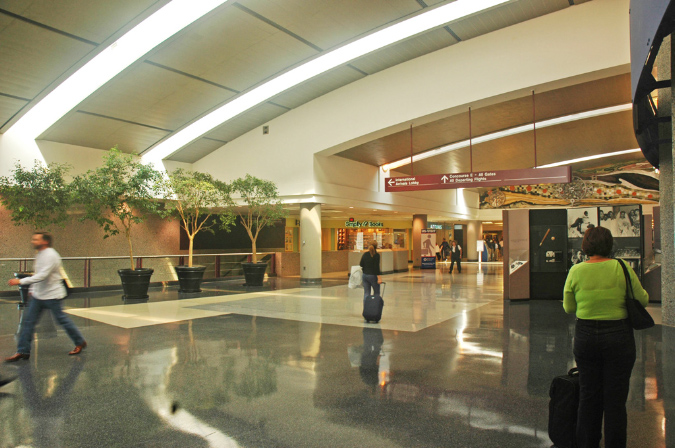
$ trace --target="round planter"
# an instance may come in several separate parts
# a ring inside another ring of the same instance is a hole
[[[145,268],[139,269],[121,269],[117,271],[121,279],[124,293],[123,300],[143,300],[149,298],[148,294],[147,294],[151,277],[154,271],[153,269]]]
[[[19,306],[24,306],[28,304],[29,298],[29,291],[30,285],[19,285],[20,299]],[[31,272],[15,272],[14,275],[15,278],[20,279],[31,276],[35,273]]]
[[[194,293],[201,292],[200,286],[205,272],[206,266],[194,266],[190,267],[186,266],[175,266],[174,268],[178,277],[179,283],[179,292],[188,293]]]
[[[263,286],[263,282],[265,273],[267,268],[267,262],[259,262],[257,263],[242,263],[242,266],[246,282],[244,286]]]

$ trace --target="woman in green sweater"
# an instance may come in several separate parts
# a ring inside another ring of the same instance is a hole
[[[586,229],[581,247],[589,259],[572,267],[565,282],[563,307],[567,313],[576,313],[577,318],[574,341],[574,354],[579,372],[580,396],[577,423],[577,440],[579,448],[599,448],[604,415],[605,448],[626,448],[627,418],[625,405],[628,394],[630,377],[636,357],[635,341],[632,328],[627,319],[625,304],[626,281],[622,268],[617,260],[609,258],[613,243],[611,232],[602,226]],[[648,294],[642,287],[634,271],[628,266],[634,297],[646,306],[648,302]]]

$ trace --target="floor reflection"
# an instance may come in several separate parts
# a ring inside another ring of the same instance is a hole
[[[501,267],[466,264],[461,274],[438,270],[427,272],[414,271],[385,277],[389,288],[382,325],[364,325],[360,320],[359,297],[352,298],[344,280],[331,282],[321,288],[300,289],[291,281],[246,298],[251,292],[228,293],[224,307],[234,305],[249,312],[191,318],[177,312],[175,321],[127,328],[74,316],[90,345],[82,357],[68,357],[63,349],[68,337],[43,319],[32,358],[21,366],[2,366],[2,373],[17,373],[20,379],[4,387],[0,399],[0,446],[53,446],[284,447],[288,446],[385,447],[459,446],[474,447],[550,447],[547,435],[548,389],[551,379],[573,366],[572,341],[574,318],[565,314],[560,301],[501,302]],[[660,326],[637,333],[638,359],[633,374],[629,399],[629,446],[673,447],[675,396],[675,329]],[[21,315],[13,304],[0,304],[1,344],[11,354]],[[293,318],[255,316],[260,311],[295,314]],[[341,324],[327,322],[337,316],[358,321]],[[385,320],[397,321],[401,328],[386,328]],[[104,302],[99,308],[92,298],[92,311],[110,305]]]

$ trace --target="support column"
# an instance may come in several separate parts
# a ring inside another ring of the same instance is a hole
[[[412,240],[413,268],[421,268],[421,230],[427,228],[427,215],[413,215]]]
[[[321,284],[322,264],[321,235],[321,205],[317,203],[304,203],[300,205],[300,280],[301,284]]]
[[[476,243],[482,236],[482,222],[478,221],[469,221],[467,225],[467,247],[463,248],[466,257],[468,261],[478,261],[479,254],[476,249]]]
[[[661,260],[661,274],[662,320],[665,325],[675,326],[675,210],[673,204],[674,195],[673,174],[673,145],[672,140],[670,144],[660,145],[659,150],[659,156],[660,214],[661,242],[662,255]],[[671,79],[671,74],[675,72],[672,67],[675,60],[672,53],[671,37],[664,39],[659,54],[659,59],[657,63],[658,79]],[[666,110],[659,110],[659,115],[675,117],[675,105],[672,101],[674,85],[671,89],[659,89],[659,105],[667,105]],[[671,128],[661,129],[659,133],[661,139],[665,139],[670,131],[672,137],[672,126],[675,126],[675,120],[664,125]]]

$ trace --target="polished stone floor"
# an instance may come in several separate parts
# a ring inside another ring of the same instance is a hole
[[[30,360],[0,367],[0,375],[19,378],[0,390],[0,447],[550,447],[547,434],[548,390],[551,379],[574,365],[571,347],[574,318],[563,313],[561,301],[527,301],[503,304],[502,298],[502,269],[500,264],[465,264],[461,274],[444,271],[413,271],[385,276],[384,311],[381,324],[365,324],[360,316],[362,291],[347,288],[346,274],[326,276],[321,287],[301,287],[298,278],[270,279],[263,288],[247,289],[240,279],[206,284],[202,294],[179,294],[174,287],[152,290],[148,304],[122,304],[119,292],[77,293],[64,303],[90,345],[80,357],[66,356],[72,345],[64,332],[43,315]],[[675,329],[660,326],[637,333],[638,355],[628,400],[630,447],[675,447]],[[0,301],[0,346],[5,356],[13,353],[22,311],[10,300]],[[649,309],[659,321],[660,308],[656,306]]]

